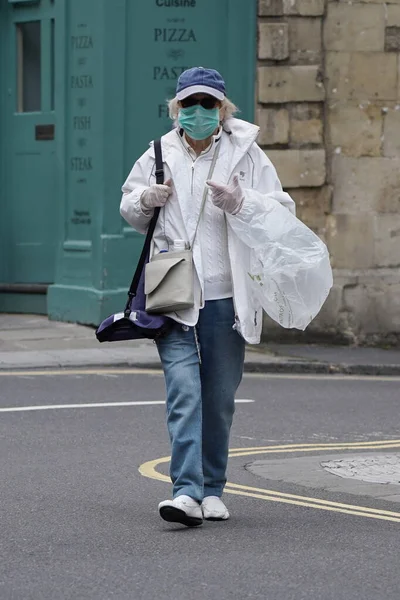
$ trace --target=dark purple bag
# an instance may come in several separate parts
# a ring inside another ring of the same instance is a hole
[[[145,309],[146,297],[144,291],[144,282],[145,266],[149,259],[151,241],[159,214],[161,208],[156,208],[150,222],[142,252],[128,293],[128,301],[123,312],[110,315],[96,328],[96,336],[99,342],[107,342],[143,339],[158,339],[169,331],[174,321],[162,315],[147,313]],[[159,184],[164,182],[164,175],[160,140],[155,140],[154,145],[156,160],[156,182]]]

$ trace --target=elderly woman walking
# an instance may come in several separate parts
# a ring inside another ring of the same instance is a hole
[[[167,314],[174,320],[174,327],[156,343],[164,371],[167,394],[167,422],[172,450],[170,472],[173,485],[173,498],[159,503],[159,513],[164,520],[194,526],[202,524],[203,519],[224,520],[229,519],[229,512],[221,498],[225,486],[230,431],[233,419],[235,394],[242,377],[244,361],[245,343],[259,344],[262,324],[262,309],[250,289],[245,266],[250,260],[250,254],[237,233],[246,229],[254,218],[265,213],[267,202],[280,202],[294,214],[294,202],[284,193],[274,167],[256,142],[259,127],[233,117],[237,109],[226,96],[224,79],[216,70],[197,67],[183,72],[177,83],[176,97],[169,102],[170,117],[174,120],[175,128],[161,138],[165,179],[164,185],[155,183],[155,152],[152,144],[136,163],[122,189],[121,214],[136,231],[145,234],[156,207],[162,207],[153,238],[155,254],[172,249],[177,240],[193,249],[194,277],[194,307]]]

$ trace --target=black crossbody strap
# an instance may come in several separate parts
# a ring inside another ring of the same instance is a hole
[[[125,317],[129,317],[131,311],[130,307],[132,299],[136,296],[137,290],[142,272],[146,263],[149,253],[152,239],[156,225],[160,210],[160,207],[156,207],[147,232],[144,244],[130,287],[128,294],[128,299],[125,311]],[[155,159],[155,166],[156,184],[164,184],[164,175],[162,155],[161,140],[159,139],[154,141]]]

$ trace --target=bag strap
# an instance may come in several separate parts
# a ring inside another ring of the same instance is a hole
[[[160,211],[160,207],[156,207],[152,218],[149,225],[144,244],[132,281],[128,293],[128,298],[124,313],[125,318],[129,318],[131,311],[130,307],[132,299],[136,296],[137,290],[142,272],[148,258],[151,242],[154,232]],[[159,139],[154,141],[155,159],[155,164],[156,168],[155,173],[157,184],[164,184],[164,174],[162,154],[161,140]]]
[[[205,185],[202,200],[202,202],[196,227],[193,239],[189,249],[193,249],[194,244],[197,234],[201,218],[205,205],[207,197],[208,191],[207,185]],[[214,154],[208,175],[207,180],[211,179],[215,168],[216,162],[219,154],[221,139],[219,141],[214,152]]]

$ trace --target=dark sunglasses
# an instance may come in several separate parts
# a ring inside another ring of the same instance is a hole
[[[205,109],[210,110],[216,107],[219,101],[215,98],[211,96],[199,99],[193,96],[188,97],[180,101],[182,108],[188,108],[199,104]]]

